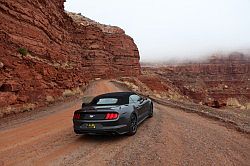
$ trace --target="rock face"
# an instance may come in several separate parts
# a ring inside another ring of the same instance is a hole
[[[187,96],[195,102],[204,104],[209,106],[216,107],[220,107],[233,104],[229,101],[237,101],[243,105],[243,106],[250,102],[250,57],[240,53],[233,53],[228,56],[224,57],[212,56],[208,61],[203,63],[185,64],[173,66],[168,66],[157,68],[153,68],[147,67],[143,68],[143,72],[150,72],[156,74],[163,80],[168,83],[170,83],[179,89],[182,93],[182,95]],[[235,106],[239,107],[239,104],[235,104]]]
[[[81,16],[85,21],[79,21],[73,16],[77,16],[71,13],[72,19],[64,10],[64,0],[0,0],[0,49],[1,53],[0,60],[0,108],[6,106],[25,103],[40,103],[44,101],[48,95],[53,97],[57,97],[61,95],[65,89],[71,89],[83,86],[89,81],[96,78],[111,78],[119,76],[137,76],[140,74],[139,53],[136,45],[131,37],[127,36],[123,30],[117,27],[113,27],[100,24]],[[11,96],[11,103],[7,102],[4,96]]]

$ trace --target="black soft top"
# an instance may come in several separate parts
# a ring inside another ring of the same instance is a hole
[[[116,98],[118,99],[118,103],[117,101],[116,105],[120,105],[129,104],[129,96],[137,93],[131,92],[114,92],[112,93],[108,93],[100,95],[95,97],[90,104],[91,105],[95,105],[99,99],[104,98]]]

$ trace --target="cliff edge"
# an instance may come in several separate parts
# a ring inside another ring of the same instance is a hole
[[[6,106],[8,109],[17,108],[22,109],[42,105],[46,102],[53,102],[53,100],[62,96],[67,96],[73,93],[80,93],[81,89],[91,80],[98,78],[112,78],[120,76],[137,76],[140,74],[139,53],[138,49],[132,38],[125,34],[123,30],[117,27],[107,26],[103,25],[79,15],[70,13],[64,11],[64,0],[0,0],[0,52],[0,106],[5,112],[0,115],[6,114]]]

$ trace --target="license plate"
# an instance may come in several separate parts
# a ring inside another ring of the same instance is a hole
[[[92,123],[87,123],[87,128],[91,128],[95,129],[96,127],[96,125]]]

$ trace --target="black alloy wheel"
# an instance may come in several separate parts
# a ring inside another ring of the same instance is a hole
[[[132,136],[133,135],[137,132],[137,118],[135,114],[132,114],[130,118],[130,123],[128,135]]]
[[[149,114],[149,118],[153,117],[153,105],[151,103]]]

